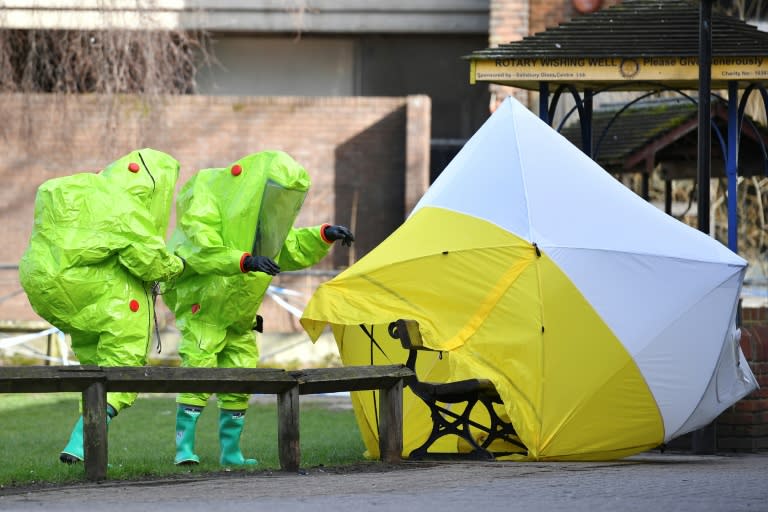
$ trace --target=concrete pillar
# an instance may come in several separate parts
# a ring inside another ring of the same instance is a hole
[[[430,185],[430,149],[431,127],[431,100],[429,96],[423,95],[407,96],[406,103],[406,142],[405,146],[406,152],[404,219],[409,214]]]

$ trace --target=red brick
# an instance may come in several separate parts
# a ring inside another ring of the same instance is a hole
[[[728,416],[722,415],[721,418],[717,421],[721,421],[726,424],[734,426],[740,426],[751,425],[755,422],[756,415],[750,412],[734,412],[727,415]]]
[[[728,412],[723,413],[723,416],[730,414],[731,411],[735,412],[752,413],[760,412],[764,411],[768,411],[768,401],[762,400],[746,399],[742,399],[735,404],[730,408]]]
[[[752,361],[754,356],[753,342],[753,338],[748,327],[741,327],[742,334],[740,340],[740,346],[745,357],[748,361]]]
[[[513,41],[517,41],[531,34],[530,15],[533,2],[528,0],[491,0],[489,7],[489,46],[493,47]],[[490,84],[489,88],[492,95],[492,102],[497,104],[507,96],[513,96],[525,104],[530,100],[528,91],[516,88],[503,86],[496,84]],[[496,105],[490,105],[491,110]]]
[[[748,331],[752,348],[752,360],[759,362],[768,362],[768,324],[759,325],[755,323],[745,329],[742,329]]]
[[[749,365],[753,373],[758,377],[762,375],[768,375],[768,362],[750,362]]]
[[[761,444],[760,440],[752,438],[736,437],[722,437],[718,435],[717,442],[717,446],[718,450],[726,451],[731,450],[739,452],[751,452],[759,450],[761,448]]]

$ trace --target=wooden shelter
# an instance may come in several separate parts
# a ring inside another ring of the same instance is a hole
[[[682,98],[647,99],[629,105],[616,103],[598,108],[594,111],[592,122],[594,147],[593,159],[609,172],[615,175],[638,173],[642,175],[640,196],[649,199],[649,175],[657,168],[665,184],[665,211],[671,214],[671,182],[675,180],[694,180],[696,176],[696,139],[698,123],[697,106]],[[768,174],[768,130],[762,127],[745,115],[738,156],[740,176],[756,176]],[[712,156],[712,177],[725,178],[726,149],[715,134],[727,132],[727,105],[722,101],[715,101],[712,110],[713,137]],[[561,134],[578,147],[582,144],[581,133],[578,123],[571,123],[561,128]]]
[[[649,91],[648,96],[664,91],[674,91],[695,105],[698,100],[685,91],[699,90],[699,4],[683,0],[625,0],[620,4],[575,18],[568,22],[514,42],[476,51],[465,57],[470,63],[470,83],[495,83],[539,92],[539,117],[549,124],[563,92],[573,97],[579,114],[582,150],[591,157],[595,148],[593,136],[593,99],[595,95],[610,91]],[[711,89],[727,89],[727,133],[723,134],[712,124],[725,149],[725,171],[729,182],[729,247],[736,251],[736,179],[739,169],[739,142],[744,126],[744,111],[747,100],[753,92],[760,94],[768,118],[768,34],[735,18],[714,12],[711,17]]]

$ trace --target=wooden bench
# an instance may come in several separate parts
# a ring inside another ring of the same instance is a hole
[[[272,394],[277,396],[278,420],[278,447],[281,470],[297,471],[300,463],[299,414],[299,395],[345,391],[380,389],[381,420],[379,431],[381,461],[396,462],[400,460],[402,449],[402,402],[403,380],[413,376],[413,371],[402,365],[387,365],[312,369],[292,371],[263,368],[248,369],[152,367],[39,366],[0,367],[0,393],[81,392],[83,402],[84,460],[86,478],[91,481],[106,480],[107,461],[106,393],[110,391],[168,393],[191,392],[226,392]]]

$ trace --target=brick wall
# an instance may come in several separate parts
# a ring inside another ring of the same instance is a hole
[[[161,97],[148,104],[133,96],[110,98],[93,95],[81,96],[21,95],[0,95],[0,108],[4,121],[0,125],[0,141],[3,157],[0,162],[0,264],[16,264],[26,247],[33,220],[33,201],[38,186],[47,179],[84,171],[95,171],[133,149],[151,147],[173,154],[182,164],[179,186],[200,168],[223,166],[247,154],[264,149],[283,149],[308,169],[314,182],[296,225],[314,225],[329,221],[357,227],[353,258],[346,247],[334,247],[330,256],[313,269],[319,275],[279,277],[274,283],[302,290],[308,297],[320,282],[372,249],[404,221],[406,183],[426,183],[429,175],[429,135],[430,107],[429,97],[389,98],[216,97],[196,96]],[[36,320],[24,294],[7,297],[20,289],[16,269],[0,270],[0,320]],[[267,300],[264,306],[270,331],[294,331],[300,329],[288,313]],[[420,127],[420,133],[406,131],[407,118]],[[410,194],[420,194],[411,187]]]
[[[754,452],[768,449],[768,306],[746,307],[742,310],[742,330],[741,347],[747,361],[759,384],[760,388],[738,402],[721,414],[713,424],[705,429],[696,448],[708,454],[713,448],[717,453],[740,452]],[[672,441],[667,447],[672,450],[689,451],[695,449],[694,433],[689,433]],[[714,446],[709,445],[712,441],[710,436],[714,436]]]
[[[531,0],[491,0],[489,8],[489,47],[495,47],[508,42],[521,40],[530,33]],[[525,104],[528,100],[528,92],[521,89],[494,84],[490,84],[489,89],[491,93],[491,104],[489,108],[494,111],[504,98],[511,95]]]
[[[760,386],[758,390],[737,403],[718,418],[716,425],[717,445],[719,450],[754,451],[768,449],[768,306],[759,308],[744,308],[742,312],[742,332],[741,347]]]
[[[572,18],[578,12],[573,8],[573,4],[571,0],[531,0],[530,33],[533,34],[544,31],[548,28],[555,27],[559,24]]]
[[[582,15],[574,6],[573,0],[530,0],[531,5],[530,24],[530,33],[534,34],[556,26],[573,18],[573,17]],[[621,0],[602,0],[600,9],[605,9],[611,6],[621,3]]]

